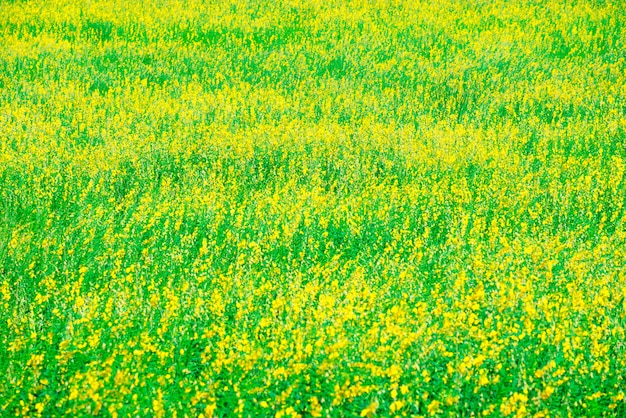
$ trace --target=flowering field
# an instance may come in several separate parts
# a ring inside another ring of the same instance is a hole
[[[80,1],[0,1],[0,416],[314,416],[626,416],[626,10],[620,1],[502,0],[388,1]]]

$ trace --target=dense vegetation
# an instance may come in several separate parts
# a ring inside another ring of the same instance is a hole
[[[0,1],[0,415],[208,416],[568,416],[624,416],[626,383],[626,12],[620,1],[268,1],[32,1]]]

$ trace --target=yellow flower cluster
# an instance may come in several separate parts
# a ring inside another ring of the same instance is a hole
[[[112,416],[201,417],[224,416],[327,417],[414,416],[626,416],[626,10],[619,1],[583,0],[404,1],[328,0],[120,1],[0,0],[0,416]]]

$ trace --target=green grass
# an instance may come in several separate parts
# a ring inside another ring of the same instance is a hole
[[[211,416],[620,416],[624,414],[626,291],[626,161],[624,13],[617,3],[588,1],[395,3],[201,2],[14,2],[0,2],[0,181],[0,415]]]

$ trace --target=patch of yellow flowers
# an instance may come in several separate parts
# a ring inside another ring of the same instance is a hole
[[[0,0],[0,416],[314,416],[624,416],[626,412],[626,63],[626,11],[618,1],[299,1],[66,1]]]

